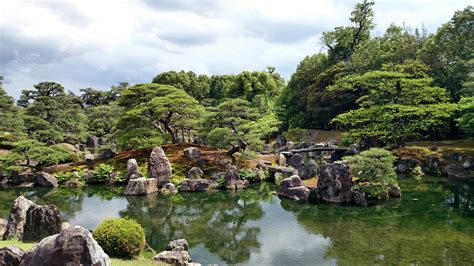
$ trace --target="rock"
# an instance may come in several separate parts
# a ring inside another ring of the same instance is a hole
[[[59,233],[61,230],[61,215],[58,209],[55,205],[45,205],[43,206],[37,205],[30,207],[27,212],[22,241],[39,241],[45,237],[53,235]]]
[[[264,160],[259,160],[259,161],[256,166],[256,168],[260,169],[265,168],[272,165],[272,163],[268,161]]]
[[[7,176],[3,174],[0,173],[0,188],[4,188],[8,186],[7,182],[8,184],[8,180],[9,181]]]
[[[24,183],[34,183],[34,178],[35,174],[33,173],[25,173],[17,174],[19,173],[14,173],[10,182],[12,185],[17,186],[18,186]]]
[[[275,184],[280,185],[284,178],[287,178],[285,177],[284,177],[282,173],[276,172],[278,173],[274,173],[273,177],[274,181]]]
[[[315,186],[314,188],[310,188],[310,192],[308,198],[308,202],[313,203],[321,203],[322,200],[319,192],[317,188]]]
[[[356,155],[360,153],[361,152],[361,148],[359,144],[350,144],[349,146],[349,150],[348,154],[351,155]]]
[[[285,143],[287,142],[285,138],[286,137],[284,137],[281,135],[277,135],[276,140],[276,147],[278,148],[283,146],[287,144]]]
[[[156,178],[158,181],[158,187],[160,187],[167,183],[171,180],[172,176],[172,170],[171,165],[168,159],[165,154],[164,150],[160,147],[155,147],[152,151],[149,158],[148,165],[148,174],[150,178]]]
[[[26,252],[20,265],[89,265],[100,266],[111,265],[110,259],[108,256],[93,238],[91,233],[87,230],[78,226],[77,226],[64,229],[58,234],[44,238],[36,247]]]
[[[4,233],[5,233],[8,221],[4,219],[1,219],[0,217],[0,238],[3,238]]]
[[[298,175],[294,175],[289,178],[284,179],[281,183],[278,191],[278,195],[282,196],[287,197],[294,200],[307,200],[310,193],[310,189],[303,185],[303,184],[299,176]]]
[[[177,266],[186,266],[190,264],[188,263],[192,263],[192,261],[191,257],[188,251],[163,251],[152,258],[153,261],[166,264]]]
[[[255,180],[256,182],[260,182],[266,180],[267,178],[265,171],[261,169],[258,169],[256,172],[257,175],[256,176]]]
[[[203,177],[204,173],[199,167],[193,167],[188,171],[187,176],[190,179],[199,179]]]
[[[391,187],[388,193],[390,197],[394,197],[398,198],[402,197],[402,193],[400,187],[396,186],[392,187]]]
[[[217,186],[217,182],[213,180],[201,179],[184,179],[179,189],[180,192],[194,192],[207,191],[216,187]]]
[[[330,139],[328,143],[330,145],[337,145],[337,140],[335,139]]]
[[[64,187],[71,188],[78,188],[84,186],[84,183],[78,179],[71,179],[64,183]]]
[[[423,164],[423,172],[427,173],[428,174],[433,174],[435,175],[440,174],[441,170],[440,167],[441,165],[439,157],[435,155],[431,155],[427,156]]]
[[[129,159],[127,162],[127,172],[126,179],[128,180],[132,179],[139,178],[138,164],[136,160],[137,159]]]
[[[282,166],[286,166],[286,161],[287,161],[285,156],[281,153],[280,152],[276,161],[278,165]]]
[[[160,190],[161,193],[166,194],[174,194],[178,192],[177,188],[176,187],[173,183],[168,183],[164,185]]]
[[[84,157],[85,158],[85,162],[88,168],[89,168],[93,167],[95,158],[93,154],[85,154]]]
[[[112,149],[105,149],[105,151],[104,149],[100,155],[100,159],[104,160],[107,159],[113,158],[117,156],[118,154],[118,152],[116,150]]]
[[[34,182],[36,186],[45,187],[57,187],[58,185],[57,179],[52,175],[48,173],[42,171],[36,173],[34,178]]]
[[[405,174],[409,174],[412,170],[414,168],[419,165],[418,161],[414,159],[399,159],[397,163],[397,167],[396,168],[397,172]]]
[[[201,152],[199,148],[195,147],[191,147],[184,149],[184,156],[189,159],[196,159],[200,157],[201,156]]]
[[[367,200],[364,193],[356,190],[352,192],[352,197],[355,204],[362,206],[367,206]]]
[[[100,146],[101,145],[105,145],[107,142],[105,137],[100,137],[98,142]]]
[[[262,151],[263,154],[268,154],[272,153],[273,149],[272,145],[268,144],[264,144],[264,147]]]
[[[347,202],[352,199],[351,190],[353,185],[352,176],[350,172],[346,162],[342,161],[338,161],[331,164],[329,163],[323,162],[320,173],[317,186],[320,193],[323,201],[336,203]]]
[[[463,164],[463,168],[464,168],[469,171],[470,170],[474,170],[474,157],[472,156],[467,156]]]
[[[63,222],[61,225],[61,230],[63,230],[72,226],[71,225],[69,222]]]
[[[297,169],[299,167],[303,164],[303,156],[300,154],[294,154],[288,161],[287,163],[288,165],[293,167]]]
[[[110,173],[109,176],[106,178],[105,183],[108,185],[113,185],[117,182],[119,178],[121,173],[117,171]]]
[[[187,251],[189,250],[189,246],[186,240],[184,239],[178,239],[170,242],[167,245],[165,249],[167,251]]]
[[[26,220],[27,212],[29,208],[36,205],[35,203],[29,200],[22,196],[18,196],[13,203],[8,220],[6,230],[3,236],[3,239],[6,240],[14,238],[21,239],[23,238],[23,230]]]
[[[96,150],[98,149],[100,145],[99,144],[99,138],[95,136],[90,136],[87,138],[86,145],[87,148]]]
[[[450,177],[464,179],[474,178],[473,177],[463,166],[464,165],[460,163],[456,163],[454,164],[450,164],[445,166],[442,170],[442,172]]]
[[[309,179],[314,177],[318,175],[319,169],[318,165],[313,161],[310,161],[307,166],[303,165],[302,165],[296,168],[301,179]]]
[[[227,169],[224,177],[226,189],[230,190],[241,189],[245,188],[249,183],[249,181],[247,180],[241,180],[237,168],[232,165],[227,168]]]
[[[129,180],[129,181],[125,189],[125,195],[145,195],[155,193],[158,191],[158,180],[155,178],[147,178],[141,177],[143,178],[133,179]]]
[[[288,149],[289,150],[290,150],[294,149],[295,145],[295,143],[291,141],[288,141],[286,144],[286,145]]]
[[[274,176],[276,172],[277,173],[281,173],[286,179],[286,177],[290,177],[295,173],[297,173],[297,170],[291,167],[275,166],[270,166],[267,168],[271,176]]]
[[[5,246],[7,247],[0,248],[0,265],[11,266],[16,266],[20,265],[21,262],[24,255],[24,251],[21,249],[15,246]]]

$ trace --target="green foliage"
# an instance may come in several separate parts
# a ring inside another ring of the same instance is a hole
[[[358,177],[356,188],[362,190],[369,198],[382,198],[386,196],[391,187],[398,185],[397,178],[394,165],[395,159],[391,152],[380,148],[372,148],[362,152],[358,155],[344,157],[343,159],[349,161],[349,168],[353,176]]]
[[[204,75],[197,75],[191,71],[186,72],[184,71],[175,72],[177,71],[169,71],[161,73],[155,77],[153,79],[152,83],[155,83],[165,85],[169,85],[179,89],[184,90],[188,94],[195,98],[196,100],[201,101],[205,98],[209,98],[210,84],[210,80],[208,76]]]
[[[40,169],[44,167],[61,163],[69,162],[73,160],[73,155],[62,146],[58,145],[47,146],[47,144],[39,142],[35,140],[25,140],[13,143],[12,144],[12,150],[8,153],[6,155],[0,156],[0,172],[5,171],[9,172],[22,170],[24,168],[31,168]]]
[[[14,101],[13,97],[7,95],[7,93],[3,90],[2,85],[3,78],[1,75],[0,78],[0,133],[10,132],[11,133],[20,134],[24,129],[22,115],[21,111],[14,105]]]
[[[304,140],[305,137],[307,136],[308,132],[306,129],[296,128],[291,128],[284,132],[283,135],[287,140],[296,142]]]
[[[134,136],[129,134],[142,127],[147,131],[155,130],[161,133],[168,133],[173,143],[178,143],[178,132],[184,128],[191,128],[196,125],[196,120],[203,114],[204,108],[193,98],[184,91],[167,85],[151,84],[140,84],[127,88],[121,95],[119,101],[119,105],[124,107],[125,111],[119,120],[117,126],[120,131],[119,135],[124,134],[128,135],[127,139],[142,138],[142,135]]]
[[[86,117],[81,107],[81,99],[71,94],[66,94],[62,85],[54,82],[42,82],[34,86],[34,90],[24,90],[18,102],[19,105],[25,108],[25,125],[30,136],[31,137],[43,142],[54,142],[52,143],[64,142],[77,143],[77,140],[84,141],[87,134]]]
[[[143,227],[134,220],[119,218],[109,218],[100,223],[93,233],[93,237],[109,256],[113,257],[132,258],[138,256],[143,251],[145,243],[145,233]]]
[[[118,106],[116,102],[114,102],[107,105],[102,105],[92,106],[85,109],[85,113],[87,117],[88,125],[88,131],[93,135],[98,137],[102,137],[111,138],[116,129],[115,127],[118,120],[122,112],[122,108]]]
[[[249,182],[253,182],[257,180],[256,179],[258,175],[254,170],[247,168],[243,168],[239,170],[239,177],[246,180],[249,180]]]
[[[93,179],[89,182],[96,183],[104,183],[110,176],[114,171],[114,167],[110,165],[102,163],[95,167],[94,166],[94,170]]]
[[[460,118],[457,119],[457,124],[464,132],[465,133],[471,136],[474,136],[474,96],[470,97],[462,97],[459,103],[459,109],[461,114]]]
[[[63,184],[71,180],[76,179],[82,182],[84,182],[86,178],[87,173],[84,171],[73,171],[71,172],[58,172],[54,174],[58,182],[58,184]]]

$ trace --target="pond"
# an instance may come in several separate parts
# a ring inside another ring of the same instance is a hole
[[[366,264],[474,264],[474,183],[458,183],[448,182],[443,178],[424,177],[422,181],[402,180],[401,185],[404,194],[402,199],[392,199],[380,205],[366,208],[328,204],[312,205],[278,198],[274,193],[276,186],[268,183],[255,184],[245,191],[235,192],[182,193],[172,196],[157,195],[126,197],[121,194],[124,188],[95,186],[74,190],[60,188],[51,190],[37,188],[0,190],[0,217],[7,218],[12,201],[21,194],[40,204],[56,204],[67,221],[93,230],[105,217],[130,217],[135,219],[146,229],[147,241],[156,251],[161,251],[168,241],[185,237],[190,245],[190,252],[194,260],[203,264],[280,265],[343,265]]]

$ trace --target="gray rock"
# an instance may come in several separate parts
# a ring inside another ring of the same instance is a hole
[[[405,174],[409,174],[412,170],[414,168],[419,165],[418,161],[414,159],[399,159],[397,163],[397,167],[396,168],[397,172]]]
[[[118,152],[114,149],[105,149],[105,151],[104,149],[100,155],[100,159],[104,159],[102,160],[113,158],[117,156],[118,154]]]
[[[34,183],[34,173],[20,173],[22,174],[14,173],[10,182],[10,183],[15,186],[18,186],[24,183]]]
[[[277,135],[276,140],[276,147],[278,148],[283,146],[286,145],[287,141],[286,141],[285,137],[284,137],[281,135]]]
[[[286,179],[286,177],[290,177],[294,174],[297,173],[297,170],[291,167],[275,166],[270,166],[267,168],[271,176],[273,176],[276,174],[274,173],[279,173],[283,175]]]
[[[295,148],[295,143],[291,141],[288,141],[286,145],[289,151],[290,150],[291,150]]]
[[[294,154],[288,161],[287,163],[288,165],[293,167],[297,169],[298,168],[303,164],[303,156],[300,154]]]
[[[168,264],[176,266],[188,266],[190,262],[191,263],[192,263],[192,259],[188,251],[163,251],[152,258],[152,260],[156,262]]]
[[[136,160],[137,159],[129,159],[127,162],[127,177],[126,175],[127,180],[138,178],[139,178],[138,164]]]
[[[294,200],[307,200],[310,193],[310,189],[303,185],[303,184],[299,176],[298,175],[294,175],[289,178],[284,179],[281,183],[278,191],[278,195],[282,196],[287,197]]]
[[[20,265],[87,265],[102,266],[111,265],[110,259],[108,256],[93,238],[91,233],[87,230],[78,226],[77,226],[64,229],[58,234],[44,238],[36,247],[26,252]]]
[[[99,144],[99,138],[95,136],[89,136],[87,139],[86,143],[86,147],[90,149],[94,149],[94,150],[98,149],[100,145]]]
[[[428,174],[432,174],[437,175],[435,174],[440,174],[441,170],[441,163],[439,157],[435,155],[431,155],[427,156],[423,164],[423,172],[424,172]]]
[[[195,147],[191,147],[184,149],[184,156],[189,159],[196,159],[200,157],[201,156],[201,152],[199,148]]]
[[[351,155],[355,155],[360,153],[361,152],[361,148],[360,145],[356,144],[350,144],[349,147],[349,154]]]
[[[354,203],[361,206],[367,206],[367,200],[364,193],[356,190],[352,192],[352,195]]]
[[[61,230],[63,230],[72,226],[71,225],[69,222],[63,222],[61,225]]]
[[[55,205],[43,205],[45,206],[35,205],[37,206],[32,206],[28,209],[24,229],[22,241],[39,241],[45,237],[57,234],[61,231],[62,224],[61,221],[61,215],[58,209]]]
[[[21,249],[15,246],[8,246],[6,247],[0,248],[0,265],[4,266],[19,266],[24,255],[24,251]]]
[[[93,167],[93,166],[95,162],[95,158],[93,154],[85,154],[84,157],[86,165],[90,168]]]
[[[148,165],[148,174],[150,178],[156,178],[158,181],[158,187],[160,187],[167,183],[171,180],[172,176],[172,170],[171,165],[168,159],[165,154],[164,150],[160,147],[155,147],[152,151],[149,158]]]
[[[174,240],[168,243],[165,249],[167,251],[187,251],[189,250],[189,246],[186,240],[184,239],[176,239],[178,240]]]
[[[199,179],[203,177],[204,173],[199,167],[193,167],[188,171],[187,176],[190,179]]]
[[[227,168],[227,169],[224,177],[226,189],[231,190],[242,189],[246,187],[249,183],[249,181],[247,180],[241,180],[237,168],[232,165]]]
[[[173,183],[168,183],[164,185],[160,190],[161,193],[166,194],[174,194],[178,192],[177,188],[176,187]]]
[[[318,190],[321,194],[321,198],[323,201],[336,203],[347,202],[352,201],[351,189],[353,185],[352,176],[350,172],[348,167],[347,162],[342,161],[338,161],[331,164],[329,163],[323,162],[320,173],[317,186]]]
[[[276,159],[278,165],[282,166],[286,166],[287,161],[285,156],[281,153],[279,153],[277,160]]]
[[[78,179],[73,179],[69,180],[65,183],[64,184],[65,187],[70,188],[78,188],[84,186],[84,183]]]
[[[45,187],[57,187],[58,185],[57,179],[52,175],[48,173],[42,171],[36,173],[34,178],[34,182],[36,186]]]
[[[1,219],[0,217],[0,238],[3,238],[3,236],[6,230],[8,221],[4,219]]]
[[[216,187],[218,183],[214,180],[200,179],[184,179],[179,189],[180,192],[194,192],[207,191]]]
[[[473,178],[472,174],[471,174],[462,166],[464,165],[460,163],[456,163],[454,164],[450,164],[443,167],[442,172],[450,177],[462,179],[466,179]]]
[[[6,230],[3,236],[3,239],[6,240],[14,238],[21,239],[23,238],[23,228],[25,224],[28,209],[32,206],[36,206],[36,204],[22,196],[19,196],[13,203],[8,220]]]
[[[155,178],[145,178],[141,177],[143,178],[133,179],[129,180],[129,181],[125,189],[125,195],[145,195],[155,193],[158,191],[158,180]]]

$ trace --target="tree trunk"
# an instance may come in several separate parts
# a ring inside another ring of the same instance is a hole
[[[177,144],[178,142],[177,136],[175,131],[171,128],[169,124],[167,123],[162,122],[163,126],[164,126],[166,131],[171,135],[172,141],[173,144]]]

